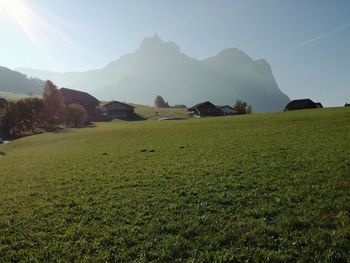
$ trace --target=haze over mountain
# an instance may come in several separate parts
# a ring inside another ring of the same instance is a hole
[[[50,79],[57,85],[89,92],[101,99],[106,100],[116,99],[123,101],[146,104],[152,104],[156,95],[161,95],[172,104],[185,104],[190,106],[199,102],[209,100],[217,104],[225,104],[232,105],[237,98],[246,101],[253,106],[253,111],[281,111],[290,99],[279,89],[269,65],[266,60],[254,60],[242,51],[235,48],[225,49],[215,56],[202,60],[198,60],[181,53],[180,48],[173,42],[163,42],[158,35],[154,36],[143,40],[138,50],[133,53],[127,54],[112,62],[100,69],[83,72],[73,72],[61,73],[35,70],[22,68],[17,70],[23,73],[43,79]]]
[[[44,83],[42,80],[34,78],[29,78],[25,75],[16,71],[11,70],[5,67],[0,67],[0,92],[8,92],[28,94],[41,94],[43,90]]]

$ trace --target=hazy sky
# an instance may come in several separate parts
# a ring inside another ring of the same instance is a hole
[[[11,68],[22,67],[60,71],[78,71],[101,67],[122,55],[137,49],[142,39],[157,33],[165,40],[176,42],[187,55],[197,58],[203,58],[214,55],[224,48],[237,47],[244,51],[254,59],[265,58],[271,65],[280,89],[292,98],[310,97],[329,106],[341,105],[350,100],[350,0],[165,0],[0,0],[0,64]]]

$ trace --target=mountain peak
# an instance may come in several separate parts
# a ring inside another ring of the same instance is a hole
[[[140,46],[139,50],[142,51],[149,52],[153,53],[162,50],[162,51],[166,50],[175,52],[179,52],[180,50],[176,43],[172,42],[166,42],[161,39],[157,33],[152,36],[153,37],[144,38]]]
[[[241,60],[252,61],[252,58],[250,57],[244,52],[237,48],[228,48],[223,50],[216,56],[224,58],[231,60]]]
[[[229,105],[237,99],[245,101],[252,105],[255,111],[276,111],[283,110],[285,106],[290,100],[279,88],[273,76],[272,71],[265,60],[254,60],[240,49],[234,48],[225,49],[217,55],[203,60],[192,58],[180,52],[179,47],[173,42],[164,41],[156,34],[143,40],[139,49],[118,59],[102,69],[81,73],[70,73],[57,75],[52,73],[44,74],[40,72],[30,75],[53,80],[57,85],[77,89],[84,86],[84,91],[91,92],[102,100],[107,100],[114,97],[120,100],[136,102],[146,104],[152,102],[157,94],[165,94],[171,103],[176,104],[194,105],[200,101],[210,100],[216,104]]]

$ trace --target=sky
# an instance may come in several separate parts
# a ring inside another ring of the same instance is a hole
[[[264,58],[270,63],[279,88],[292,99],[308,97],[316,101],[320,101],[326,106],[334,106],[341,105],[350,100],[350,0],[181,0],[12,0],[0,0],[0,65],[14,69],[23,67],[61,72],[72,71],[85,71],[91,69],[100,68],[124,54],[135,51],[139,46],[143,38],[153,36],[156,32],[164,41],[175,41],[180,47],[182,52],[192,57],[200,59],[215,55],[225,48],[236,47],[242,50],[254,59]]]

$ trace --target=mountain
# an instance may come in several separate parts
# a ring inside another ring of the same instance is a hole
[[[221,51],[218,55],[202,60],[198,60],[183,54],[174,42],[164,42],[156,35],[143,40],[138,50],[132,53],[123,56],[100,69],[83,72],[76,72],[58,73],[32,70],[28,69],[18,69],[23,73],[44,79],[50,79],[57,85],[87,91],[100,98],[106,100],[114,99],[145,104],[152,104],[156,95],[161,95],[171,104],[185,104],[190,106],[203,101],[209,100],[216,104],[225,104],[232,105],[237,98],[246,101],[253,106],[253,111],[281,111],[290,100],[278,87],[268,62],[264,60],[254,60],[238,49],[232,48]]]
[[[38,95],[43,93],[44,82],[42,80],[35,78],[29,78],[25,75],[19,72],[11,70],[5,67],[0,67],[0,92],[22,93],[27,94],[32,93],[30,94],[34,94]]]

